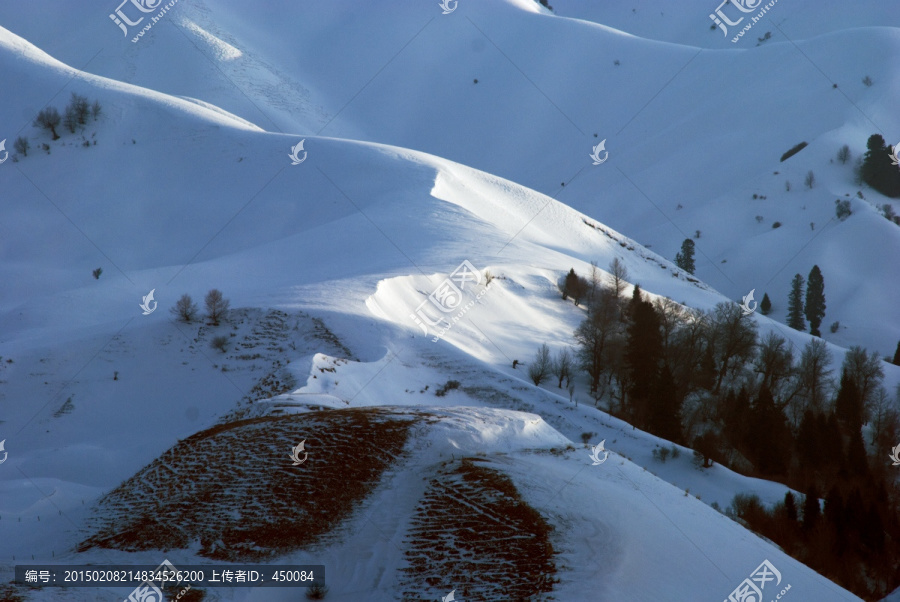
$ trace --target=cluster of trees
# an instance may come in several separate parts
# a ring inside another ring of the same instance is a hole
[[[811,340],[797,355],[793,345],[773,331],[760,338],[755,321],[744,315],[738,304],[722,302],[710,311],[692,310],[665,298],[648,299],[637,284],[629,297],[623,295],[627,273],[620,262],[611,263],[608,285],[595,272],[589,280],[569,271],[567,290],[578,289],[588,314],[573,334],[578,348],[573,355],[563,349],[555,359],[544,344],[529,368],[537,385],[553,374],[559,386],[572,378],[572,368],[582,369],[588,375],[591,395],[599,402],[607,399],[608,409],[642,428],[677,442],[690,442],[719,423],[727,430],[716,433],[731,449],[746,448],[750,466],[765,474],[782,474],[778,466],[747,446],[744,436],[727,431],[729,425],[769,425],[764,430],[775,433],[788,427],[787,440],[796,434],[806,411],[823,412],[832,405],[847,423],[857,428],[875,416],[874,429],[882,447],[895,436],[893,424],[898,421],[897,413],[887,405],[880,357],[855,346],[846,355],[840,387],[831,380],[831,356],[822,340]],[[795,289],[790,310],[809,321],[815,335],[825,311],[823,278],[817,266],[812,267],[806,299]],[[754,439],[770,451],[779,447],[767,435]],[[847,402],[849,391],[859,387],[859,402]]]
[[[806,561],[828,556],[847,559],[860,576],[864,559],[871,581],[846,579],[843,583],[859,592],[894,579],[888,555],[900,553],[900,517],[884,499],[887,490],[900,503],[900,492],[888,486],[887,458],[892,446],[900,441],[900,415],[896,404],[883,385],[883,359],[857,346],[847,351],[836,382],[831,355],[824,341],[814,338],[799,350],[774,331],[760,337],[755,320],[745,316],[737,303],[721,303],[709,311],[692,310],[665,298],[650,299],[635,285],[630,296],[623,295],[627,273],[619,262],[612,277],[599,278],[595,267],[589,279],[569,271],[567,290],[577,289],[587,315],[574,334],[577,347],[572,368],[584,370],[589,378],[590,390],[598,405],[605,399],[607,410],[642,429],[674,442],[690,444],[704,467],[719,462],[746,474],[780,480],[807,494],[809,510],[799,512],[793,499],[771,513],[760,507],[756,517],[747,513],[741,518],[759,530],[778,521],[792,521],[775,539]],[[802,276],[791,298],[792,317],[808,320],[815,335],[825,313],[824,282],[819,267],[812,267],[804,301]],[[534,362],[544,367],[544,381],[556,362],[545,345]],[[826,517],[816,519],[812,507],[821,492],[826,492]],[[814,566],[832,576],[845,576],[842,571],[828,573],[828,562]],[[874,569],[869,561],[876,556],[885,563]]]
[[[211,325],[219,325],[221,321],[228,312],[230,305],[230,301],[224,298],[222,292],[217,289],[211,289],[207,294],[204,300],[207,319]],[[190,323],[197,318],[199,310],[197,305],[188,294],[184,294],[169,311],[178,319],[186,323]]]
[[[557,379],[557,388],[562,388],[563,380],[567,381],[565,386],[569,389],[571,380],[574,376],[575,366],[574,356],[567,347],[561,349],[553,356],[547,344],[542,344],[528,368],[529,378],[538,386],[551,376]]]
[[[51,106],[46,107],[39,112],[34,121],[34,126],[47,130],[51,135],[53,141],[60,138],[57,129],[61,125],[74,134],[78,128],[86,125],[89,118],[98,119],[102,113],[102,107],[97,99],[91,104],[86,97],[73,92],[62,117],[56,108]],[[18,137],[13,146],[17,152],[25,156],[31,147],[27,137]]]
[[[824,291],[824,280],[821,272],[817,265],[813,265],[806,282],[799,273],[792,279],[788,302],[788,310],[787,323],[790,327],[800,331],[805,331],[808,320],[810,328],[810,335],[821,336],[819,328],[825,315],[826,305]],[[806,284],[805,303],[803,289]]]

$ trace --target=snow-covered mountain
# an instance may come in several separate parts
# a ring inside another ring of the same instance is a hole
[[[823,335],[838,363],[850,344],[891,354],[900,334],[894,300],[900,233],[874,206],[894,202],[853,183],[852,165],[830,160],[843,143],[860,155],[871,132],[900,137],[898,117],[890,111],[899,81],[885,58],[900,52],[899,15],[876,2],[861,2],[846,21],[835,1],[812,10],[781,2],[747,35],[771,40],[733,44],[711,29],[706,2],[678,11],[658,1],[606,7],[560,0],[552,12],[530,0],[460,1],[448,15],[435,2],[247,4],[230,0],[178,2],[135,43],[108,18],[116,6],[92,2],[88,8],[54,0],[35,5],[0,4],[0,78],[9,92],[0,106],[0,126],[11,160],[1,165],[0,432],[8,458],[0,466],[0,577],[8,582],[17,563],[209,563],[201,534],[184,546],[84,546],[97,533],[136,518],[110,511],[118,495],[128,497],[159,463],[236,420],[287,418],[289,436],[307,437],[313,481],[317,448],[330,449],[365,406],[414,425],[368,489],[313,543],[278,556],[277,562],[325,564],[330,600],[437,599],[451,592],[459,575],[435,562],[429,589],[409,576],[416,557],[436,555],[427,537],[444,537],[473,554],[480,571],[499,564],[494,589],[473,589],[471,599],[499,599],[496,582],[523,596],[520,569],[531,553],[510,535],[507,557],[464,544],[432,511],[503,534],[532,523],[501,511],[509,488],[546,523],[555,567],[550,595],[559,600],[685,600],[725,598],[766,559],[778,568],[793,600],[858,599],[712,508],[727,507],[736,493],[753,491],[768,505],[784,498],[785,485],[742,476],[718,465],[698,472],[688,449],[661,465],[652,453],[666,443],[594,408],[582,382],[573,397],[551,384],[536,388],[512,360],[528,360],[541,342],[567,347],[584,309],[559,302],[556,279],[571,267],[583,274],[618,257],[644,292],[703,310],[756,289],[776,305],[771,317],[754,316],[762,333],[776,331],[800,347],[811,337],[783,326],[790,277],[818,263],[827,279],[827,324],[840,320],[841,330]],[[415,322],[416,308],[465,260],[479,272],[464,291],[471,308],[436,342]],[[226,457],[259,475],[284,470],[294,439],[267,438],[263,427]],[[176,323],[168,311],[183,293],[199,300],[211,288],[222,289],[234,309],[221,326]],[[42,107],[63,107],[74,91],[103,108],[75,134],[58,125],[59,140],[31,124]],[[127,589],[21,590],[28,600],[112,600],[127,597]],[[297,590],[206,589],[208,600],[296,600]],[[700,230],[696,279],[670,263],[682,240]],[[208,455],[186,462],[178,495],[192,500],[191,478],[224,460]],[[151,517],[165,497],[135,496],[135,514]],[[318,464],[339,473],[355,456],[343,450]],[[834,218],[834,200],[850,196],[854,214],[844,222]],[[609,461],[592,466],[588,446],[604,439]],[[354,441],[360,457],[379,452],[360,428]],[[604,139],[609,161],[592,166],[590,151]],[[295,484],[283,503],[303,507],[303,486]],[[152,290],[159,309],[143,316],[139,303]],[[782,164],[780,154],[801,140],[810,146]],[[900,368],[884,365],[889,390],[900,383]],[[26,157],[12,149],[19,135],[32,142]],[[441,505],[458,497],[478,512]],[[811,190],[802,185],[809,169],[818,181]],[[244,480],[232,480],[226,491],[243,491]]]

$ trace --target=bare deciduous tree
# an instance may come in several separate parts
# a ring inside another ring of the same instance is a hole
[[[837,158],[842,164],[846,164],[849,159],[851,155],[850,151],[849,146],[845,144],[839,150],[837,154]]]
[[[853,346],[846,353],[842,367],[842,373],[846,372],[854,381],[857,385],[864,410],[864,417],[868,416],[873,400],[873,395],[880,386],[884,376],[884,372],[878,352],[874,352],[870,355],[865,349],[859,346]]]
[[[544,343],[537,351],[534,358],[528,368],[528,373],[535,385],[540,385],[551,371],[551,366],[552,362],[549,347]]]
[[[52,139],[55,140],[59,138],[59,136],[56,131],[56,127],[59,126],[61,119],[58,110],[54,107],[46,107],[40,111],[34,121],[34,125],[50,131],[52,135]]]
[[[622,327],[619,317],[619,300],[612,289],[604,288],[598,291],[594,301],[589,308],[587,317],[576,329],[574,336],[579,346],[578,357],[580,367],[588,372],[591,379],[591,392],[595,392],[599,385],[600,378],[606,364],[605,349],[607,343],[616,333],[620,333]]]
[[[552,374],[558,378],[558,388],[562,388],[563,379],[565,380],[568,388],[573,366],[573,359],[568,347],[565,347],[558,351],[553,360],[551,368]]]
[[[755,350],[757,329],[756,323],[744,316],[740,306],[735,303],[719,302],[709,314],[710,326],[710,335],[717,371],[716,382],[713,392],[718,393],[725,378],[730,372],[734,374],[746,364],[752,357]]]
[[[31,148],[27,137],[17,137],[14,143],[14,148],[16,152],[20,153],[24,156],[27,156],[27,151]]]
[[[829,368],[832,358],[825,342],[820,339],[813,339],[803,348],[798,369],[798,383],[806,401],[806,406],[816,412],[823,411],[825,401],[830,394],[832,386],[829,378],[834,371]],[[799,411],[800,417],[806,408]]]
[[[184,322],[189,323],[194,320],[198,311],[198,306],[194,303],[189,295],[184,294],[169,311],[176,316],[176,318]]]
[[[627,269],[622,261],[617,256],[609,263],[609,271],[612,283],[612,287],[617,297],[621,297],[627,283],[626,281],[628,277]]]
[[[213,325],[218,325],[220,321],[229,309],[230,303],[218,289],[212,289],[207,294],[205,298],[205,306],[208,318]]]

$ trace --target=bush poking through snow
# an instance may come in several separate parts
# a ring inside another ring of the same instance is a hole
[[[451,390],[459,389],[461,385],[460,381],[454,380],[448,380],[440,389],[435,390],[435,395],[439,397],[443,397]]]
[[[836,215],[838,219],[843,220],[847,217],[849,217],[852,213],[850,206],[850,201],[846,200],[839,200],[835,200],[836,210]]]
[[[92,272],[93,277],[98,280],[103,271],[101,267],[95,268]]]
[[[217,336],[212,339],[210,343],[210,348],[217,349],[223,353],[227,351],[228,336]]]
[[[653,449],[652,454],[653,458],[660,462],[665,463],[668,458],[670,454],[669,448],[662,447],[662,448],[657,447]]]

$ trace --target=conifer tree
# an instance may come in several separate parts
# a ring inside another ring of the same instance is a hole
[[[650,414],[648,405],[653,394],[659,373],[659,367],[662,356],[662,334],[660,328],[660,319],[652,303],[641,299],[639,290],[635,289],[638,296],[633,297],[632,302],[630,323],[627,328],[627,342],[625,357],[630,376],[633,405],[632,411],[642,428],[646,428]]]
[[[667,366],[663,366],[658,377],[655,394],[650,409],[650,422],[649,426],[651,432],[670,441],[677,442],[681,441],[681,404],[676,389],[676,384],[671,371]]]
[[[869,470],[868,461],[864,443],[862,437],[861,431],[858,427],[850,435],[847,451],[847,464],[852,475],[863,477],[868,476]]]
[[[760,312],[764,315],[768,315],[771,311],[771,302],[766,292],[764,296],[760,303]]]
[[[749,431],[754,434],[748,441],[752,459],[757,468],[762,474],[771,475],[780,475],[785,473],[789,452],[788,443],[790,439],[790,434],[783,411],[775,405],[774,400],[767,386],[761,386],[757,401],[751,406]]]
[[[691,239],[685,239],[682,244],[680,252],[676,255],[675,262],[678,267],[693,275],[695,268],[694,256],[695,250],[695,242]]]
[[[796,274],[792,280],[791,285],[791,290],[789,294],[787,323],[789,327],[793,328],[800,331],[805,331],[806,327],[803,312],[803,288],[805,283],[803,278],[800,274]]]
[[[803,507],[803,527],[805,531],[812,530],[818,523],[821,513],[818,496],[820,496],[815,485],[811,485],[805,492]]]
[[[892,362],[895,365],[900,366],[900,341],[898,341],[897,347],[894,354]]]
[[[784,502],[785,514],[787,518],[792,523],[796,523],[798,516],[797,509],[794,497],[792,492],[788,491],[785,495]]]
[[[834,402],[834,411],[837,417],[851,432],[856,431],[858,432],[862,424],[863,406],[858,385],[851,375],[845,370],[842,374],[840,384],[840,388]]]
[[[824,289],[824,279],[818,266],[814,265],[810,272],[808,277],[804,312],[810,326],[810,334],[817,336],[821,336],[819,328],[824,317],[826,308]]]

